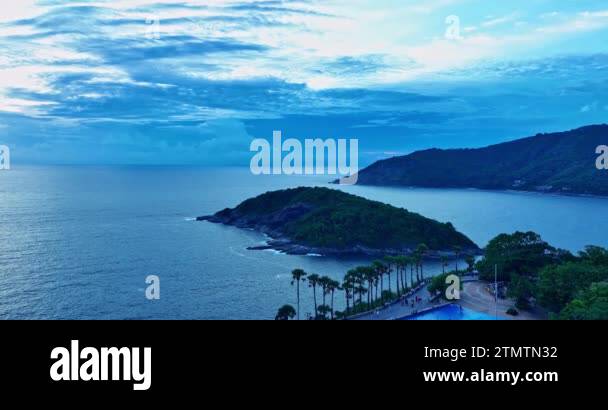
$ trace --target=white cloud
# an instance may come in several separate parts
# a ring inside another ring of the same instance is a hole
[[[516,20],[518,14],[514,13],[504,16],[503,16],[496,18],[492,18],[483,22],[481,25],[484,27],[492,27],[504,24]]]

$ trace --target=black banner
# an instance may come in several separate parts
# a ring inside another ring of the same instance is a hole
[[[7,393],[25,394],[42,391],[51,394],[118,394],[145,400],[175,393],[221,397],[225,388],[259,393],[310,383],[328,384],[332,389],[355,388],[362,383],[367,389],[390,390],[403,393],[414,391],[463,391],[548,392],[563,394],[568,391],[597,391],[604,381],[603,371],[606,361],[599,335],[599,322],[425,322],[407,323],[391,322],[358,326],[347,322],[319,323],[225,322],[2,322],[2,385]],[[120,370],[114,373],[113,360],[117,360]]]

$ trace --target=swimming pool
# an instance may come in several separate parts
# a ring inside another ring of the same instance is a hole
[[[401,320],[496,320],[495,316],[477,312],[466,308],[462,308],[458,305],[453,304],[447,305],[424,312],[411,316],[400,319]]]

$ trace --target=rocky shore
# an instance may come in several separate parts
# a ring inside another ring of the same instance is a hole
[[[303,204],[298,204],[283,209],[279,212],[263,216],[252,217],[247,215],[240,214],[237,210],[227,209],[214,215],[197,217],[197,221],[203,221],[237,227],[237,228],[253,230],[267,235],[270,239],[263,245],[249,247],[248,250],[273,250],[292,255],[317,255],[337,257],[362,256],[373,258],[380,258],[386,256],[394,256],[401,255],[408,256],[414,253],[416,247],[388,248],[374,248],[358,245],[341,248],[311,246],[295,242],[280,231],[282,227],[294,219],[310,211],[310,207]],[[443,256],[450,258],[456,258],[456,253],[452,250],[429,250],[424,256],[428,259],[439,259]],[[460,257],[471,255],[476,256],[484,254],[479,248],[462,249]]]

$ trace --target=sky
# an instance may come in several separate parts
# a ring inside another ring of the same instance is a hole
[[[232,1],[124,0],[102,1],[19,0],[0,4],[0,145],[10,146],[12,163],[89,164],[173,164],[223,166],[247,165],[252,155],[248,149],[253,138],[271,138],[273,130],[281,130],[285,138],[359,138],[360,165],[425,148],[479,147],[532,135],[606,122],[608,114],[608,3],[604,0],[299,0]]]

